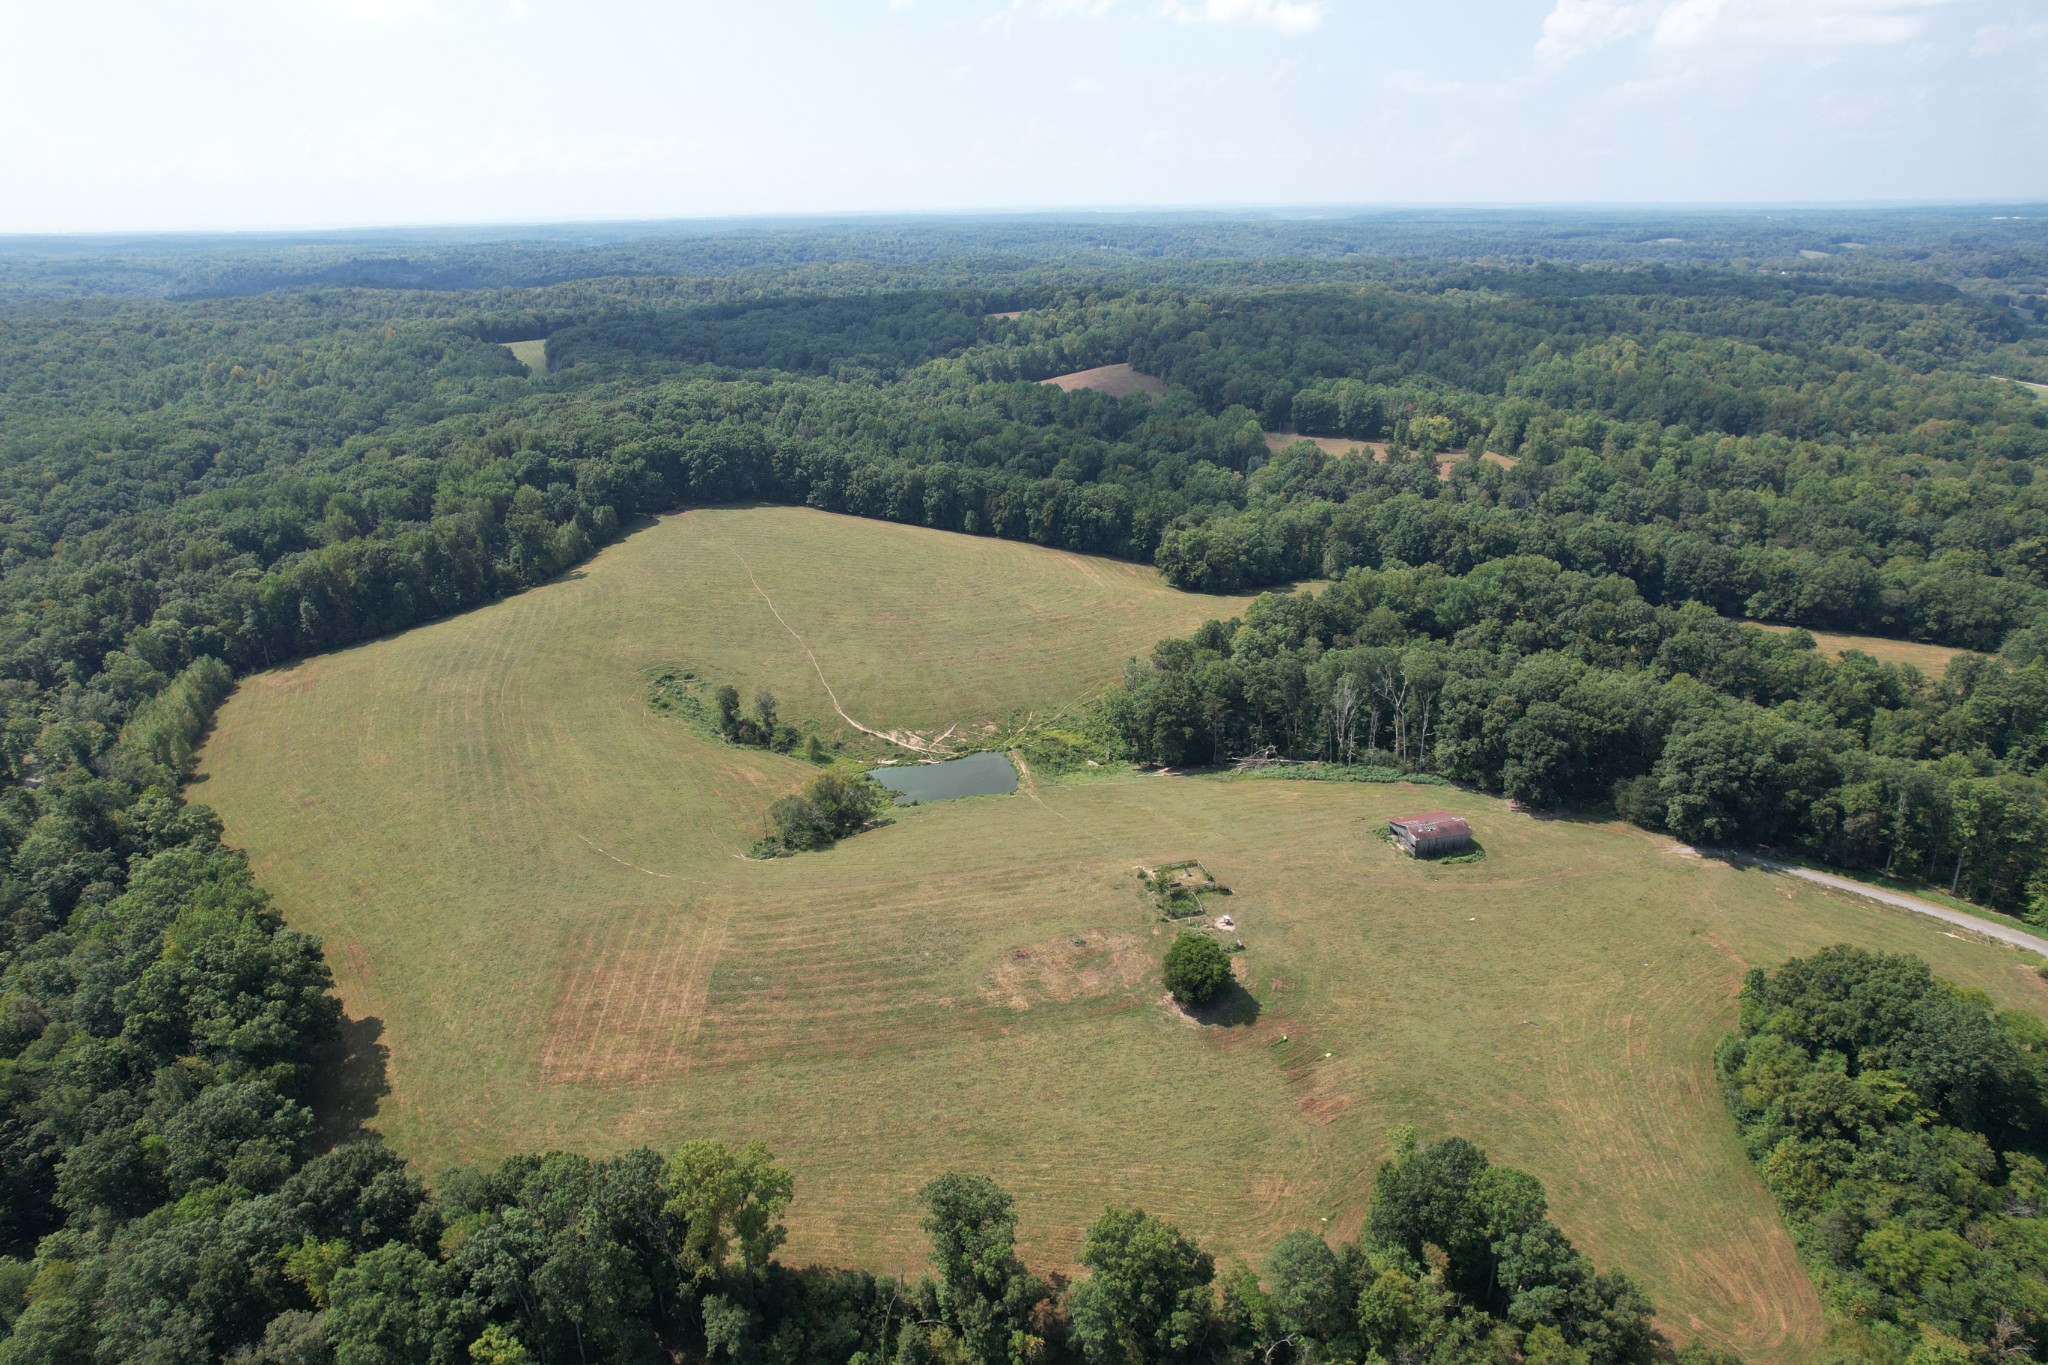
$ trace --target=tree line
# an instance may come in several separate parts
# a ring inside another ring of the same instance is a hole
[[[914,1280],[779,1261],[796,1182],[760,1143],[687,1142],[666,1155],[642,1147],[603,1161],[557,1151],[451,1172],[430,1192],[375,1140],[350,1143],[298,1162],[232,1163],[175,1206],[135,1221],[102,1243],[73,1238],[25,1263],[0,1257],[0,1361],[57,1365],[100,1360],[226,1360],[277,1365],[510,1365],[698,1359],[725,1365],[794,1365],[805,1360],[970,1365],[1275,1365],[1280,1362],[1523,1359],[1570,1365],[1726,1364],[1735,1358],[1701,1345],[1674,1350],[1653,1325],[1651,1305],[1625,1276],[1597,1271],[1548,1218],[1542,1185],[1456,1137],[1423,1146],[1404,1130],[1378,1174],[1362,1238],[1337,1249],[1308,1229],[1283,1235],[1258,1268],[1217,1262],[1171,1223],[1133,1207],[1109,1207],[1085,1231],[1079,1279],[1031,1272],[1019,1258],[1014,1201],[988,1177],[945,1173],[918,1191],[933,1269]]]
[[[1653,605],[1622,577],[1585,575],[1543,558],[1514,556],[1453,575],[1438,568],[1354,568],[1325,590],[1260,596],[1238,620],[1214,621],[1128,665],[1123,685],[1100,703],[1100,717],[1125,755],[1141,763],[1204,767],[1273,747],[1280,755],[1439,774],[1538,808],[1608,806],[1640,824],[1704,844],[1766,844],[1803,851],[1840,867],[1931,879],[1988,904],[2042,920],[2048,907],[2048,636],[2031,627],[1996,656],[1959,655],[1940,680],[1854,652],[1831,660],[1804,634],[1742,626],[1698,605]]]

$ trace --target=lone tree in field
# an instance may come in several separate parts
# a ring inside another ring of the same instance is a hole
[[[1231,978],[1230,955],[1218,942],[1204,934],[1182,932],[1168,950],[1164,960],[1164,981],[1176,1000],[1184,1006],[1199,1007],[1209,1004]]]

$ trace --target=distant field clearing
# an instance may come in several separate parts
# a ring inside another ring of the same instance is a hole
[[[543,377],[547,374],[546,338],[503,343],[513,356],[523,364],[532,376]]]
[[[1938,680],[1944,676],[1951,662],[1958,656],[1970,652],[1956,647],[1870,636],[1808,630],[1820,651],[1837,656],[1848,650],[1859,651],[1887,664],[1912,664],[1930,679]],[[1787,625],[1752,621],[1746,623],[1769,631],[1786,632],[1801,628]]]
[[[1269,450],[1276,453],[1294,444],[1305,441],[1315,445],[1326,454],[1339,457],[1365,454],[1377,461],[1385,461],[1389,447],[1388,443],[1329,436],[1309,436],[1294,432],[1266,431],[1262,435]]]
[[[1266,431],[1262,435],[1269,450],[1276,453],[1295,443],[1307,440],[1329,455],[1339,457],[1367,455],[1377,462],[1383,462],[1388,458],[1389,443],[1337,437],[1309,436],[1294,432]],[[1513,468],[1520,462],[1514,457],[1488,451],[1481,458],[1486,462],[1502,468]],[[1462,454],[1439,458],[1438,467],[1439,477],[1448,479],[1454,465],[1465,458]]]
[[[1068,391],[1086,389],[1098,391],[1120,399],[1140,391],[1157,398],[1165,397],[1167,385],[1156,377],[1140,373],[1127,364],[1118,363],[1046,379],[1039,382]]]
[[[1011,710],[1054,711],[1108,684],[1126,657],[1245,602],[1174,593],[1149,569],[997,541],[784,508],[690,511],[630,537],[555,583],[423,628],[248,679],[220,712],[194,795],[215,806],[291,924],[321,935],[349,1016],[380,1021],[392,1088],[373,1124],[427,1170],[552,1146],[596,1153],[702,1135],[766,1139],[798,1176],[789,1257],[912,1271],[925,1261],[914,1190],[942,1169],[989,1172],[1018,1196],[1024,1249],[1043,1267],[1071,1266],[1083,1226],[1107,1203],[1132,1201],[1181,1223],[1219,1254],[1257,1259],[1292,1226],[1355,1236],[1394,1124],[1463,1135],[1546,1181],[1559,1223],[1601,1262],[1643,1282],[1678,1337],[1704,1334],[1759,1362],[1805,1360],[1821,1340],[1819,1303],[1721,1104],[1711,1065],[1744,970],[1837,941],[1922,954],[1942,973],[2011,1007],[2048,1008],[2048,987],[2023,959],[1921,918],[1795,880],[1696,858],[1624,824],[1532,818],[1490,798],[1444,788],[1117,774],[1055,783],[1027,774],[1017,793],[894,810],[894,822],[823,853],[766,863],[742,859],[768,805],[814,772],[805,762],[716,742],[644,704],[648,669],[683,665],[742,691],[774,687],[786,716],[840,730],[834,703],[871,726],[964,737]],[[1197,1028],[1162,1007],[1157,968],[1168,937],[1141,892],[1136,870],[1193,857],[1230,888],[1256,1022]],[[1456,868],[1412,863],[1378,837],[1390,813],[1443,808],[1471,820],[1486,858]]]

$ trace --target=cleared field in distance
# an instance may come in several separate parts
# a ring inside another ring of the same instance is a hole
[[[1308,436],[1293,432],[1266,431],[1262,433],[1269,450],[1275,453],[1299,441],[1307,441],[1315,445],[1326,454],[1333,456],[1348,456],[1364,452],[1376,461],[1385,461],[1389,443],[1358,440],[1349,438]]]
[[[1944,676],[1953,659],[1970,651],[1955,647],[1871,636],[1809,630],[1821,652],[1838,656],[1847,650],[1857,650],[1885,664],[1912,664],[1929,678],[1937,680]],[[1745,623],[1770,631],[1788,632],[1799,628],[1788,625],[1750,621]]]
[[[1308,441],[1329,455],[1338,457],[1365,454],[1378,463],[1386,461],[1390,444],[1337,437],[1308,436],[1293,432],[1264,431],[1262,435],[1269,450],[1276,453],[1297,442]],[[1502,468],[1513,468],[1519,463],[1516,458],[1488,450],[1480,458]],[[1460,454],[1438,460],[1439,477],[1448,479],[1454,463],[1466,457]]]
[[[1108,1202],[1134,1202],[1178,1221],[1220,1254],[1259,1257],[1290,1226],[1355,1235],[1393,1124],[1464,1135],[1546,1181],[1559,1223],[1603,1264],[1637,1276],[1679,1336],[1703,1332],[1760,1362],[1804,1359],[1820,1339],[1819,1304],[1723,1109],[1710,1069],[1743,970],[1837,941],[1922,954],[1942,973],[2011,1006],[2048,1007],[2029,960],[1911,916],[1785,878],[1687,857],[1664,840],[1619,824],[1534,819],[1480,796],[1433,788],[1129,775],[1026,785],[1017,794],[897,810],[895,823],[823,853],[762,864],[741,859],[768,803],[806,780],[808,764],[716,743],[644,706],[647,668],[682,664],[716,681],[776,688],[787,715],[838,724],[799,633],[848,714],[873,727],[966,734],[1014,709],[1049,709],[1096,690],[1130,654],[1243,602],[1173,593],[1150,570],[1006,543],[790,509],[692,511],[635,535],[558,582],[444,622],[248,680],[222,711],[193,795],[215,806],[292,923],[322,935],[351,1018],[381,1020],[392,1088],[373,1124],[428,1169],[548,1146],[599,1152],[699,1135],[766,1139],[799,1177],[788,1257],[916,1270],[925,1256],[913,1191],[944,1168],[988,1171],[1018,1196],[1025,1250],[1041,1266],[1070,1263],[1086,1222]],[[1155,971],[1166,939],[1140,895],[1135,868],[1195,857],[1232,889],[1256,1020],[1198,1028],[1164,1009]],[[1386,816],[1420,806],[1466,815],[1487,851],[1480,864],[1439,868],[1402,859],[1376,833]]]
[[[546,348],[546,338],[501,343],[524,365],[532,376],[543,377],[547,374]]]
[[[1117,363],[1046,379],[1039,382],[1068,391],[1091,389],[1119,398],[1142,391],[1158,399],[1166,395],[1167,387],[1163,380],[1136,371],[1129,364]]]

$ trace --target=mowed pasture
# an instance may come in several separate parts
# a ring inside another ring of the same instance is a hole
[[[1911,664],[1928,678],[1938,680],[1944,676],[1951,662],[1958,656],[1970,652],[1957,647],[1872,636],[1808,630],[1821,652],[1837,657],[1852,650],[1866,654],[1880,662],[1891,665]],[[1798,627],[1774,623],[1745,622],[1768,631],[1788,632]]]
[[[1146,569],[1011,544],[789,509],[693,510],[632,536],[558,582],[460,617],[249,679],[222,710],[194,795],[214,805],[292,924],[323,936],[349,1016],[381,1025],[391,1085],[373,1124],[429,1170],[547,1146],[601,1152],[701,1135],[766,1139],[799,1178],[787,1256],[911,1271],[925,1257],[913,1192],[945,1168],[988,1171],[1018,1196],[1025,1250],[1041,1266],[1071,1265],[1084,1224],[1107,1203],[1134,1202],[1177,1221],[1222,1255],[1257,1258],[1290,1226],[1354,1236],[1395,1124],[1464,1135],[1545,1180],[1560,1224],[1601,1262],[1639,1277],[1678,1336],[1703,1333],[1763,1362],[1804,1359],[1821,1340],[1819,1304],[1725,1114],[1710,1067],[1744,969],[1842,940],[1926,956],[1939,971],[2015,1007],[2048,1008],[2048,989],[2025,959],[1912,916],[1786,878],[1701,860],[1626,825],[1535,819],[1482,796],[1413,786],[1126,774],[1026,784],[1015,794],[912,808],[830,852],[764,863],[743,859],[768,803],[806,780],[808,764],[717,743],[644,705],[647,669],[680,664],[741,687],[774,686],[787,714],[838,726],[833,702],[869,727],[964,735],[1015,710],[1053,711],[1103,686],[1126,656],[1243,602],[1175,594]],[[1166,1008],[1156,966],[1168,939],[1141,895],[1136,869],[1195,857],[1230,888],[1256,1018],[1201,1027]],[[1389,814],[1445,808],[1471,819],[1487,857],[1463,867],[1411,863],[1377,834]]]
[[[1088,369],[1046,379],[1039,382],[1071,392],[1082,389],[1095,390],[1120,399],[1141,391],[1155,398],[1164,398],[1168,387],[1162,379],[1136,371],[1126,362]]]
[[[527,370],[532,377],[544,377],[547,373],[546,338],[540,338],[502,343]]]
[[[1345,457],[1363,454],[1375,461],[1385,461],[1389,447],[1388,443],[1327,436],[1310,436],[1295,432],[1267,431],[1262,432],[1268,451],[1276,453],[1298,442],[1308,441],[1326,454],[1335,457]]]

